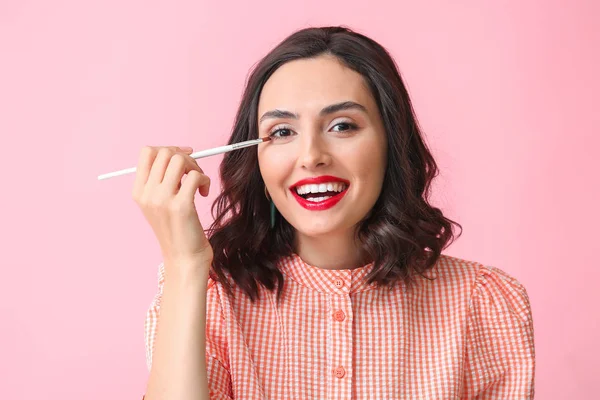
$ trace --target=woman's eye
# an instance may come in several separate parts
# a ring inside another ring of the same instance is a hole
[[[351,123],[345,122],[341,123],[339,123],[334,126],[333,129],[335,131],[340,132],[352,130],[356,129],[357,127],[356,125]],[[341,127],[341,129],[334,129],[337,127]]]
[[[285,138],[290,136],[292,135],[292,131],[290,129],[286,128],[280,128],[271,132],[269,136],[275,139]]]

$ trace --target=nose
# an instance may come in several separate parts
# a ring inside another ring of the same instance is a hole
[[[301,135],[299,155],[298,156],[298,162],[301,167],[305,169],[310,170],[323,167],[331,164],[331,155],[326,141],[321,134],[315,132],[303,135]]]

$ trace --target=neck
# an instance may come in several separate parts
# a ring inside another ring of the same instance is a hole
[[[352,269],[364,266],[368,261],[360,243],[351,231],[337,234],[330,234],[325,237],[320,236],[316,237],[307,236],[297,232],[295,240],[295,251],[306,263],[320,268],[333,270],[338,269]]]

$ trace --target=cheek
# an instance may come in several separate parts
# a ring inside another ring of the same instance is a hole
[[[381,193],[381,189],[386,165],[385,154],[380,148],[376,147],[368,148],[366,147],[355,154],[352,158],[348,158],[348,162],[353,163],[349,167],[358,185],[354,193],[359,199],[357,205],[360,204],[360,213],[365,211],[362,207],[372,207]]]
[[[386,156],[385,147],[371,141],[366,141],[354,147],[343,155],[343,159],[349,170],[353,171],[355,176],[361,180],[365,184],[369,186],[378,185],[383,175],[386,162]]]
[[[268,184],[278,183],[287,177],[292,160],[288,153],[287,157],[285,152],[280,148],[274,146],[270,148],[259,149],[258,156],[258,162],[260,171],[264,181]]]

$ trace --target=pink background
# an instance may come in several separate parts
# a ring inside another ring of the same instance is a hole
[[[442,171],[436,185],[435,203],[465,227],[464,235],[445,253],[503,268],[526,285],[533,309],[537,358],[536,391],[538,399],[588,399],[597,397],[599,317],[597,238],[599,193],[598,180],[600,35],[596,20],[600,10],[598,1],[376,1],[283,2],[147,1],[3,0],[0,4],[0,88],[2,277],[0,289],[0,399],[139,399],[147,381],[143,339],[145,311],[156,291],[156,269],[161,259],[155,238],[130,194],[134,175],[97,182],[97,175],[134,165],[142,145],[191,145],[197,150],[225,143],[249,68],[273,46],[298,27],[344,23],[380,41],[395,56],[411,93],[419,117]],[[203,222],[210,222],[208,208],[219,185],[214,183],[210,199],[197,199]],[[221,156],[200,162],[214,180]]]

